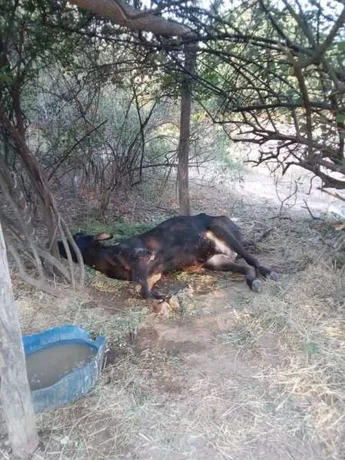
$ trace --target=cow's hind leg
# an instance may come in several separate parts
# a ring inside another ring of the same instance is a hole
[[[216,254],[206,261],[204,265],[205,268],[213,270],[228,271],[244,274],[248,285],[253,291],[257,292],[261,292],[262,288],[262,282],[254,276],[253,271],[251,267],[243,265],[233,262],[231,258],[225,255],[221,254]]]
[[[265,278],[269,277],[274,280],[278,280],[278,275],[270,269],[260,264],[258,260],[244,249],[241,242],[234,233],[233,224],[227,217],[217,217],[211,219],[208,223],[209,230],[206,234],[215,244],[217,250],[223,254],[228,255],[227,250],[234,251],[246,261],[251,266],[255,268],[256,272]]]

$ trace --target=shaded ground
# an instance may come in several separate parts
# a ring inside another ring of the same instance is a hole
[[[186,286],[180,297],[183,312],[164,321],[152,316],[128,283],[112,281],[96,275],[85,294],[72,296],[68,291],[61,299],[53,300],[46,295],[28,289],[15,279],[17,302],[24,334],[50,326],[71,322],[108,336],[111,350],[100,383],[88,396],[72,405],[37,417],[42,444],[33,459],[89,459],[178,460],[182,459],[287,460],[342,459],[345,442],[345,392],[343,382],[345,370],[345,323],[343,262],[338,233],[330,226],[290,212],[291,219],[277,219],[279,202],[267,202],[251,179],[242,189],[235,190],[224,184],[209,189],[202,184],[193,188],[195,211],[203,210],[213,214],[226,213],[237,219],[247,238],[255,242],[254,250],[260,259],[277,268],[282,275],[279,282],[266,282],[263,294],[257,295],[250,291],[242,280],[223,273],[191,274],[175,274],[164,281],[162,288]],[[0,457],[10,458],[4,435]],[[163,212],[166,216],[174,213],[175,202],[171,202]],[[269,187],[266,176],[261,177],[266,192]]]

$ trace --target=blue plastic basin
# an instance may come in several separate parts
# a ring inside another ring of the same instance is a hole
[[[100,336],[94,341],[90,339],[88,332],[78,327],[71,325],[66,325],[31,335],[23,336],[24,351],[26,356],[55,345],[64,344],[84,344],[95,348],[96,352],[90,361],[79,367],[74,369],[51,386],[31,391],[34,408],[35,412],[40,413],[49,410],[55,409],[66,404],[74,402],[83,396],[93,388],[99,377],[102,368],[105,349],[107,341],[105,337]]]

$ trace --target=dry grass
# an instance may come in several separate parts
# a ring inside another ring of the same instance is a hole
[[[112,293],[118,291],[119,287],[116,282],[112,283],[113,291],[109,289],[109,284],[105,283],[105,290],[97,275],[95,285],[103,292],[110,292],[110,299],[106,301],[112,305],[109,309],[102,297],[97,300],[97,291],[91,298],[88,290],[82,293],[71,293],[69,289],[61,287],[61,298],[53,298],[46,294],[23,285],[20,280],[13,279],[14,290],[17,292],[16,305],[20,316],[22,333],[27,334],[40,330],[65,324],[74,324],[86,329],[92,334],[105,335],[111,344],[125,339],[128,334],[136,332],[140,326],[145,324],[149,311],[142,299],[132,298],[112,301]],[[19,283],[20,291],[17,282]]]
[[[219,336],[221,341],[232,344],[239,350],[240,356],[262,363],[261,368],[255,375],[256,379],[265,386],[270,394],[275,395],[273,400],[277,419],[287,433],[296,430],[303,442],[312,441],[320,443],[325,453],[323,458],[342,459],[345,439],[345,391],[343,383],[345,372],[345,287],[344,270],[337,269],[330,263],[331,255],[328,248],[322,247],[314,231],[302,231],[294,224],[294,233],[300,237],[288,238],[287,234],[280,233],[283,239],[276,238],[266,243],[276,252],[283,252],[285,268],[291,266],[291,275],[283,277],[280,283],[270,283],[266,285],[264,294],[252,298],[250,303],[245,305],[246,313],[240,316],[230,331]],[[291,424],[291,403],[300,405],[298,412],[299,423]]]
[[[313,265],[277,283],[269,282],[265,287],[265,293],[259,296],[251,296],[243,307],[237,304],[237,313],[229,312],[231,329],[218,335],[223,348],[213,351],[211,346],[202,365],[195,365],[183,355],[177,356],[163,350],[144,350],[138,353],[126,344],[124,352],[119,354],[116,364],[106,369],[99,384],[86,398],[72,405],[37,417],[43,446],[33,459],[77,460],[136,459],[141,460],[186,459],[297,459],[301,460],[324,459],[340,460],[343,456],[344,435],[345,393],[343,382],[345,370],[344,308],[341,302],[344,291],[344,281],[338,272],[323,264]],[[115,341],[145,324],[152,323],[143,313],[133,311],[123,317],[112,317],[95,309],[83,308],[82,304],[71,304],[70,309],[71,319],[77,323],[108,335]],[[218,373],[208,367],[208,359],[214,361],[220,358],[219,371],[228,363],[230,372]],[[237,360],[238,373],[231,372],[232,363],[227,361],[230,357]]]

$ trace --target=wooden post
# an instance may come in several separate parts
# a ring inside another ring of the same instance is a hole
[[[196,45],[193,43],[189,43],[184,46],[185,62],[185,73],[183,76],[181,91],[180,129],[180,137],[178,149],[178,180],[179,200],[180,214],[185,215],[190,215],[189,181],[189,158],[190,136],[190,128],[192,101],[193,85],[193,74],[195,69],[196,57]]]
[[[31,457],[38,445],[38,438],[34,413],[26,371],[25,358],[18,316],[16,311],[8,264],[5,244],[1,224],[0,222],[0,401],[4,414],[13,455],[18,458],[23,460]]]

